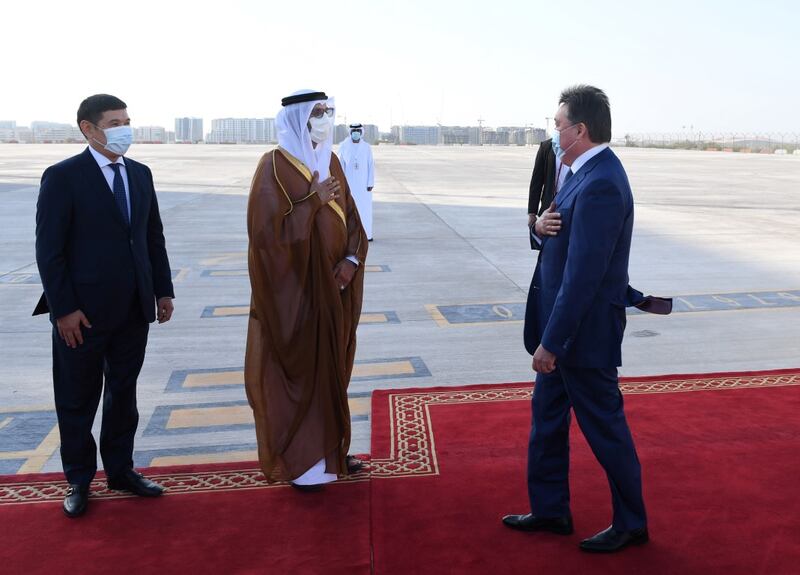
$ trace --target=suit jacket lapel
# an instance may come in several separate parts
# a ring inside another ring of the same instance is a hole
[[[557,207],[561,206],[579,189],[580,185],[590,172],[611,153],[609,148],[607,148],[596,155],[586,162],[577,173],[570,177],[563,187],[558,193],[556,197]]]
[[[127,227],[114,198],[113,192],[110,189],[101,169],[92,155],[88,147],[83,154],[83,169],[86,181],[86,193],[93,194],[99,197],[99,202],[106,207],[106,210],[110,212],[112,216],[122,227]]]

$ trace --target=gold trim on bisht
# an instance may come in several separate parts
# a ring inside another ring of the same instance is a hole
[[[312,174],[308,167],[300,160],[281,147],[276,148],[309,182],[312,180]],[[346,228],[346,216],[340,205],[335,200],[327,203],[327,204],[340,218],[345,226]],[[307,199],[314,193],[312,193],[292,204],[298,203]],[[278,182],[282,190],[284,189],[279,180]]]
[[[310,182],[312,178],[312,174],[308,167],[300,160],[281,147],[276,148],[306,179]]]
[[[277,171],[277,166],[274,158],[275,153],[273,150],[273,156],[272,160],[273,166],[273,174],[276,181],[281,190],[289,203],[289,207],[288,211],[284,213],[284,217],[288,215],[293,211],[294,204],[285,189],[278,176]]]

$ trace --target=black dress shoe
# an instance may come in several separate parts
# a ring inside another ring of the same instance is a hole
[[[85,513],[88,505],[88,501],[89,491],[88,487],[83,487],[77,484],[70,484],[67,491],[63,504],[63,510],[66,516],[73,518],[79,517]]]
[[[649,542],[649,535],[646,527],[629,531],[616,531],[612,526],[588,539],[583,540],[580,544],[581,549],[588,552],[601,553],[610,553],[618,551],[629,545],[640,545]]]
[[[118,475],[108,478],[108,488],[112,490],[123,490],[128,491],[140,496],[149,497],[156,497],[162,495],[165,488],[146,478],[131,468],[128,468]]]
[[[505,525],[513,529],[529,532],[542,531],[550,532],[562,535],[569,535],[574,532],[572,518],[569,516],[549,518],[541,517],[537,517],[531,514],[523,515],[506,515],[502,520]]]
[[[325,484],[315,484],[303,485],[292,482],[289,484],[294,488],[302,492],[318,492],[323,490]]]

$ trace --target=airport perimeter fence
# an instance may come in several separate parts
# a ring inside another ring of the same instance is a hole
[[[698,132],[696,133],[656,133],[626,134],[624,138],[616,139],[613,144],[629,147],[677,149],[702,150],[753,153],[795,154],[800,156],[800,132],[784,133],[712,133]]]

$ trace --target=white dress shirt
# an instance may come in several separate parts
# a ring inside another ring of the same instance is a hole
[[[121,165],[120,173],[123,180],[127,203],[129,218],[131,214],[129,184],[125,164],[122,156],[118,157],[115,162],[113,162],[90,146],[89,149],[101,170],[113,195],[113,186],[114,170],[109,166],[113,163]]]
[[[562,163],[560,158],[557,156],[555,160],[556,177],[555,180],[555,193],[557,194],[563,185],[569,170],[568,166],[566,166]]]
[[[572,166],[569,167],[574,175],[591,159],[609,147],[607,143],[604,143],[593,147],[586,151],[573,161]]]

